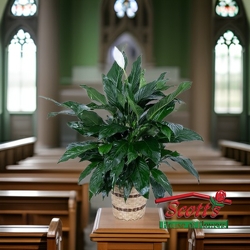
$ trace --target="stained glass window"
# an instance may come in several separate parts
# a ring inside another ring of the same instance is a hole
[[[234,0],[218,0],[216,6],[215,10],[218,15],[224,17],[233,17],[237,15],[239,11],[239,7],[236,1]]]
[[[232,31],[228,30],[219,38],[215,47],[215,102],[214,107],[216,113],[224,113],[237,114],[242,112],[243,108],[242,97],[243,99],[243,62],[242,47],[239,40]]]
[[[33,40],[28,32],[26,32],[21,28],[12,39],[8,47],[8,57],[7,86],[8,84],[7,93],[7,110],[14,112],[33,112],[36,108],[36,46]]]
[[[15,0],[11,8],[11,11],[14,16],[34,16],[37,11],[37,1],[35,0]]]
[[[138,9],[138,6],[136,0],[116,0],[115,4],[114,5],[114,9],[118,17],[120,18],[124,17],[125,13],[129,18],[133,18],[135,15]]]

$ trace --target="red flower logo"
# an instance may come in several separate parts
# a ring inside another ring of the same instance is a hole
[[[226,192],[222,190],[219,191],[218,190],[215,196],[215,200],[220,203],[224,202],[224,201],[226,197]]]

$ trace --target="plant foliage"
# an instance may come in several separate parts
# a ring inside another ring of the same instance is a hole
[[[167,177],[159,168],[162,163],[167,164],[171,161],[176,162],[199,180],[199,176],[190,159],[186,158],[175,151],[168,150],[165,144],[196,140],[202,140],[201,136],[195,132],[180,125],[166,121],[166,117],[175,110],[175,104],[181,101],[176,97],[191,87],[191,82],[184,82],[176,86],[170,86],[165,78],[166,73],[163,73],[155,80],[147,84],[144,75],[144,71],[141,67],[141,56],[133,63],[131,72],[127,78],[126,69],[127,59],[126,54],[122,52],[124,68],[115,61],[107,74],[102,76],[104,94],[89,86],[80,85],[86,91],[91,103],[85,104],[69,101],[61,103],[51,99],[45,98],[66,109],[58,112],[52,112],[47,116],[51,117],[61,114],[75,116],[77,120],[68,123],[69,127],[82,135],[86,139],[81,142],[74,142],[68,145],[65,152],[61,157],[59,162],[67,161],[78,157],[82,161],[89,161],[90,163],[82,172],[79,177],[79,185],[83,183],[85,177],[91,175],[89,186],[89,198],[101,193],[103,197],[108,196],[109,192],[117,185],[124,190],[126,200],[132,188],[136,188],[138,192],[148,199],[151,185],[155,198],[163,197],[167,191],[172,196],[172,188]],[[105,120],[98,115],[96,110],[107,110],[109,114]],[[168,90],[174,87],[173,92]]]

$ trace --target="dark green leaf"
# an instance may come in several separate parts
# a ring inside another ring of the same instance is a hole
[[[134,63],[133,63],[131,72],[129,76],[128,77],[128,81],[131,85],[131,90],[133,94],[135,94],[139,88],[140,83],[141,71],[141,57],[140,55]]]
[[[172,194],[172,187],[168,180],[166,176],[161,170],[154,168],[155,169],[151,169],[151,174],[152,178],[156,181],[155,182],[159,183],[159,185],[161,185],[163,189],[169,193],[171,196]]]
[[[106,94],[109,104],[114,106],[121,110],[122,106],[119,102],[118,99],[118,95],[119,89],[117,89],[116,84],[110,79],[106,76],[103,76],[103,82],[104,90]],[[119,96],[121,96],[120,93]],[[124,98],[126,98],[125,95]]]
[[[85,85],[79,85],[83,88],[85,88],[90,99],[98,102],[104,105],[108,104],[107,103],[105,96],[99,92],[95,89],[91,87],[89,87]]]
[[[150,176],[149,172],[149,168],[146,162],[141,158],[138,161],[138,162],[135,167],[133,174],[131,177],[131,178],[133,182],[134,186],[139,193],[143,196],[148,199],[149,197],[150,184],[149,177]]]
[[[112,168],[110,172],[110,176],[112,180],[112,186],[114,186],[116,182],[119,177],[119,176],[122,172],[124,168],[124,160],[122,160],[119,164]]]
[[[201,141],[203,140],[201,136],[195,132],[189,129],[185,128],[182,128],[184,129],[178,131],[175,136],[175,142],[191,141],[196,140],[201,140]]]
[[[96,195],[100,193],[100,188],[103,184],[103,179],[105,166],[103,164],[99,164],[97,168],[94,170],[90,179],[89,186],[89,200],[91,199],[93,195]]]
[[[127,158],[128,156],[128,161],[125,163],[128,165],[138,157],[138,154],[135,149],[133,145],[134,144],[130,144],[128,148],[128,153]]]
[[[92,111],[82,111],[78,116],[80,120],[84,123],[85,126],[94,126],[104,124],[104,123],[101,117],[96,113]]]
[[[104,163],[106,168],[105,167],[105,171],[108,171],[114,168],[121,163],[121,161],[125,158],[127,154],[128,146],[127,141],[117,141],[113,146],[110,152],[104,159]]]
[[[152,83],[149,83],[140,88],[136,93],[134,98],[137,103],[144,99],[146,99],[155,92],[156,84],[155,82],[150,82]]]
[[[81,185],[85,182],[84,181],[85,177],[89,175],[92,171],[92,170],[98,166],[99,162],[93,162],[89,164],[81,173],[79,177],[78,184]]]
[[[100,129],[101,126],[86,126],[82,123],[84,122],[78,121],[72,121],[67,123],[70,128],[75,130],[82,135],[87,136],[91,136],[98,137]]]
[[[198,181],[199,181],[199,175],[192,162],[190,159],[180,155],[181,156],[173,157],[169,157],[171,160],[178,163],[185,169],[190,173],[195,176]]]
[[[78,143],[71,143],[67,148],[67,149],[60,159],[58,163],[66,161],[70,159],[73,159],[77,157],[82,153],[91,149],[96,148],[97,148],[97,144],[92,142],[82,142]]]
[[[159,119],[159,113],[161,113],[164,108],[171,102],[180,94],[191,87],[191,83],[189,82],[182,82],[177,88],[177,89],[170,94],[160,100],[160,101],[155,104],[148,110],[147,117],[150,120],[156,120],[156,122],[158,117]]]
[[[153,178],[152,177],[151,175],[150,177],[150,185],[151,183],[153,193],[155,198],[161,198],[165,196],[165,194],[166,190]]]
[[[122,87],[122,77],[124,72],[123,69],[122,70],[114,60],[114,62],[112,66],[107,75],[108,78],[111,79],[111,80],[114,84],[116,88],[120,91],[121,91]],[[125,61],[125,68],[127,63],[126,57],[124,57]]]
[[[100,128],[99,137],[99,139],[106,138],[110,137],[118,133],[122,133],[126,131],[127,129],[127,127],[117,124],[113,123],[111,123],[111,124],[103,126]]]
[[[112,146],[112,144],[105,144],[101,145],[98,149],[100,154],[102,155],[106,154],[111,150]]]
[[[160,152],[160,146],[157,140],[153,138],[148,138],[143,141],[141,141],[135,142],[135,145],[134,145],[137,152],[151,159],[157,165],[159,162],[161,157]]]

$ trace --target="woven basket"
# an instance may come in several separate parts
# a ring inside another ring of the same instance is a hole
[[[112,207],[113,215],[117,218],[121,220],[127,220],[125,221],[132,220],[136,220],[141,218],[145,213],[145,211],[147,199],[140,195],[136,189],[134,188],[132,189],[130,194],[128,198],[125,203],[124,198],[123,191],[121,190],[117,187],[115,187],[111,194]]]

